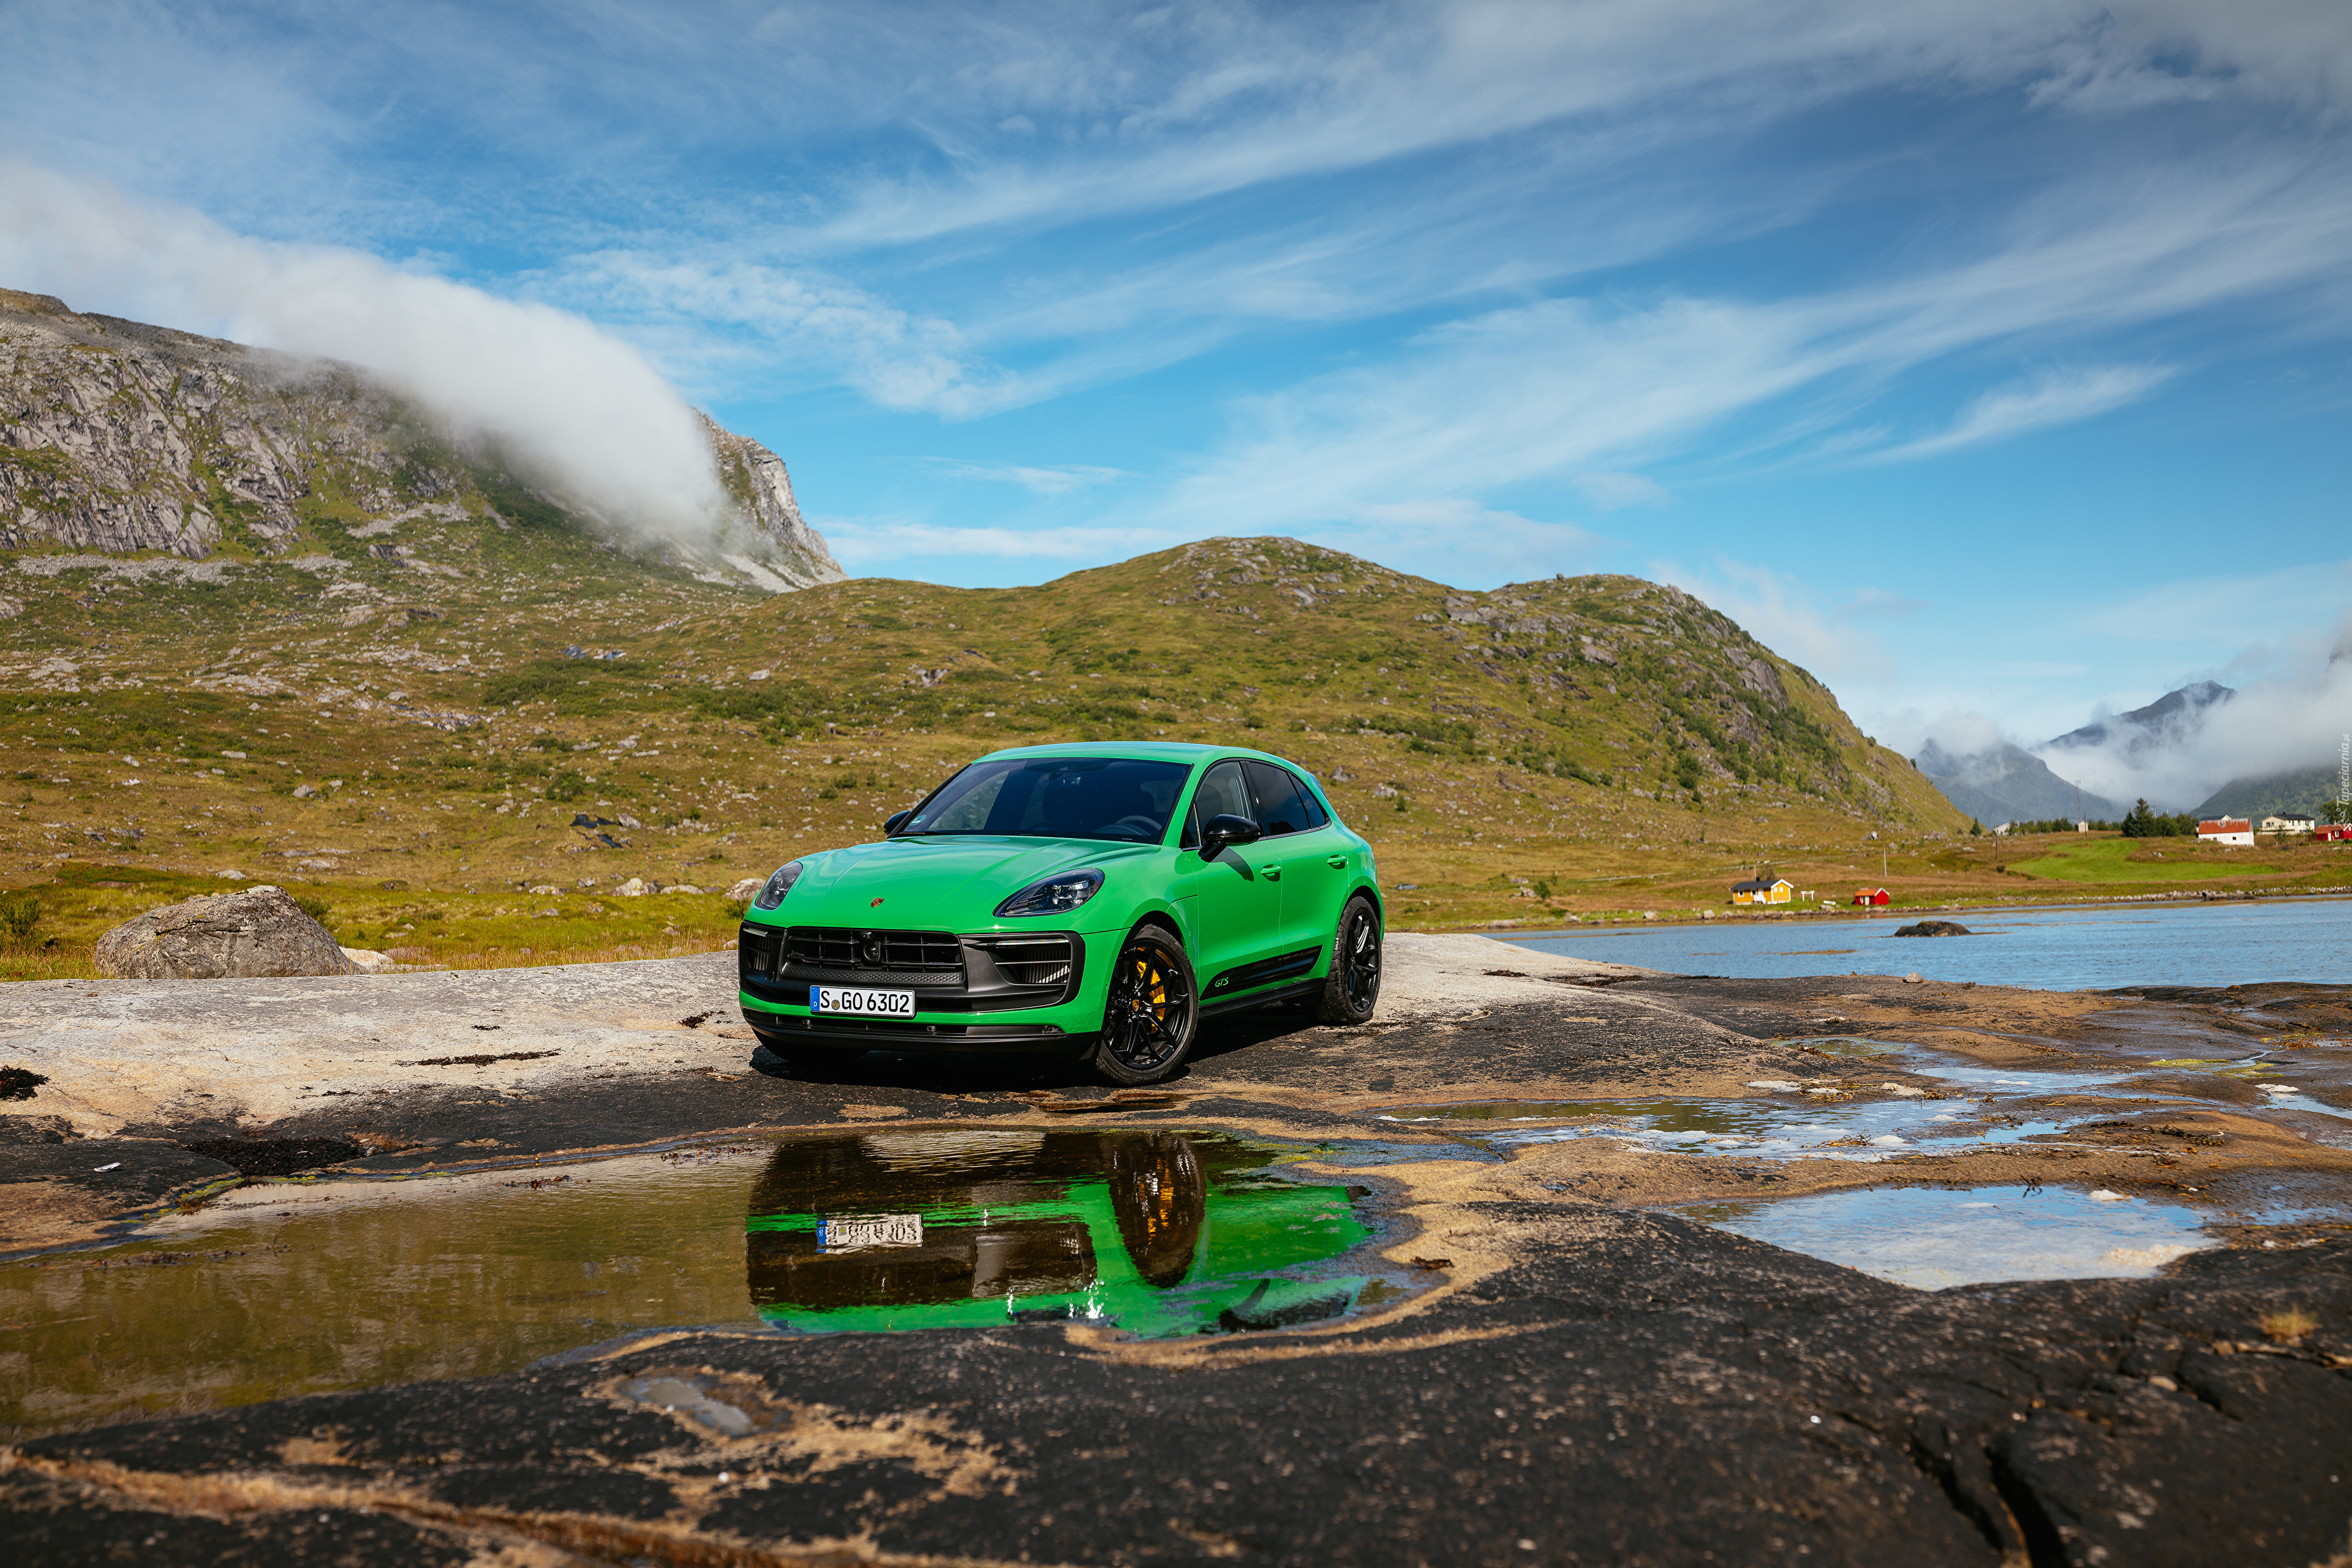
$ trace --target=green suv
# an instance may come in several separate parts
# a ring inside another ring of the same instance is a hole
[[[1085,1058],[1115,1084],[1153,1083],[1178,1070],[1205,1015],[1311,996],[1326,1023],[1363,1023],[1379,995],[1382,920],[1370,845],[1341,823],[1310,773],[1268,753],[1188,744],[1138,742],[1023,748],[994,752],[963,768],[914,808],[887,819],[883,840],[812,855],[778,868],[755,899],[740,931],[740,990],[745,1018],[773,1054],[804,1066],[870,1049],[923,1052],[1042,1052]]]

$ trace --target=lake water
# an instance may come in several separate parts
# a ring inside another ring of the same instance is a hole
[[[1498,940],[1582,959],[1640,965],[1675,973],[1743,978],[1917,973],[1929,979],[2057,990],[2105,989],[2138,984],[2221,985],[2271,981],[2352,982],[2352,900],[2327,900],[1996,910],[1904,915],[1854,914],[1807,919],[1725,918],[1703,923],[1561,931],[1490,933]],[[1949,919],[1977,933],[1964,938],[1895,939],[1895,929],[1920,919]]]

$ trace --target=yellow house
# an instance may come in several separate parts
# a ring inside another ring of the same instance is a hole
[[[1767,881],[1756,879],[1732,884],[1732,902],[1737,905],[1756,904],[1783,904],[1790,901],[1796,892],[1792,882],[1784,878]]]

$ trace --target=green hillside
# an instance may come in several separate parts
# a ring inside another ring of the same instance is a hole
[[[767,602],[735,617],[725,669],[711,664],[709,634],[675,630],[643,652],[694,683],[698,705],[778,734],[876,729],[961,733],[1002,745],[1053,736],[1250,737],[1265,747],[1325,759],[1339,784],[1471,793],[1520,819],[1539,795],[1549,826],[1574,834],[1580,813],[1650,805],[1727,809],[1748,800],[1793,801],[1923,826],[1966,825],[1906,762],[1862,738],[1820,684],[1679,590],[1620,576],[1559,578],[1468,594],[1289,539],[1208,541],[1027,588],[972,591],[868,578]],[[1507,834],[1530,824],[1496,818]]]
[[[2192,814],[2201,818],[2226,816],[2248,817],[2258,822],[2263,816],[2280,812],[2301,811],[2319,820],[2332,820],[2336,814],[2328,809],[2337,803],[2342,788],[2337,763],[2332,762],[2277,773],[2233,779],[2196,807]]]

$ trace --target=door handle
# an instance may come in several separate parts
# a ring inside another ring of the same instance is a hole
[[[1278,865],[1270,865],[1258,868],[1260,875],[1270,880],[1280,880],[1282,868]]]
[[[1345,869],[1349,864],[1348,856],[1336,854],[1327,857],[1327,865],[1335,869]]]

